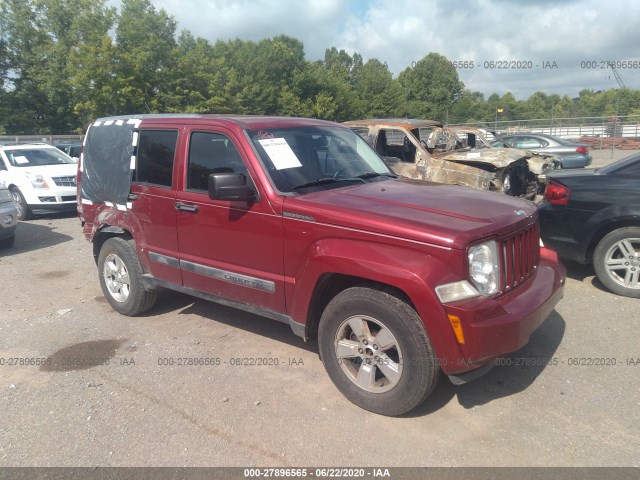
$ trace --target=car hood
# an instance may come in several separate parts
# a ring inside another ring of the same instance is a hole
[[[549,164],[554,157],[546,156],[539,156],[532,152],[527,150],[521,150],[509,148],[503,148],[493,147],[495,148],[476,149],[468,151],[456,152],[451,152],[441,155],[440,158],[450,161],[454,161],[472,165],[476,163],[490,164],[499,169],[507,167],[512,163],[522,159],[544,159]]]
[[[465,187],[404,179],[397,179],[339,188],[286,198],[284,204],[284,215],[295,218],[303,218],[312,221],[387,235],[460,249],[477,239],[506,234],[530,224],[537,211],[533,203],[496,193],[476,190]]]
[[[62,164],[38,166],[16,167],[12,170],[16,173],[20,173],[24,174],[29,173],[36,175],[39,174],[45,177],[72,176],[76,176],[78,166],[75,164]]]

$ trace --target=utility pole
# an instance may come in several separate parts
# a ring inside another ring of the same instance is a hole
[[[619,88],[616,94],[616,111],[614,120],[613,125],[611,153],[611,159],[613,158],[615,146],[615,141],[618,125],[619,116],[618,118],[619,109],[619,95],[621,89],[626,89],[627,87],[622,78],[615,67],[614,62],[609,62],[608,64],[611,69],[618,84]]]

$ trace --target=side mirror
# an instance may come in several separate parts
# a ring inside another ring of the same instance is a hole
[[[210,174],[208,178],[208,190],[209,198],[216,200],[223,200],[253,202],[256,198],[256,194],[252,187],[246,185],[246,178],[243,174],[231,173],[217,173],[215,174]]]

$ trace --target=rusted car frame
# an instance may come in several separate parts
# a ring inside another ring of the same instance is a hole
[[[419,180],[461,185],[504,193],[513,196],[533,199],[543,188],[547,172],[557,168],[558,162],[554,156],[540,155],[527,151],[492,147],[480,129],[469,127],[450,127],[436,121],[409,119],[372,119],[344,122],[354,131],[367,141],[389,164],[396,174]]]

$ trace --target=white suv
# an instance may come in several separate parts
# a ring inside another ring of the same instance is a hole
[[[77,164],[73,159],[55,147],[45,144],[19,144],[17,145],[0,145],[0,184],[4,184],[11,192],[18,209],[18,219],[23,220],[30,218],[34,213],[47,213],[71,211],[77,209],[76,198],[76,186]]]

